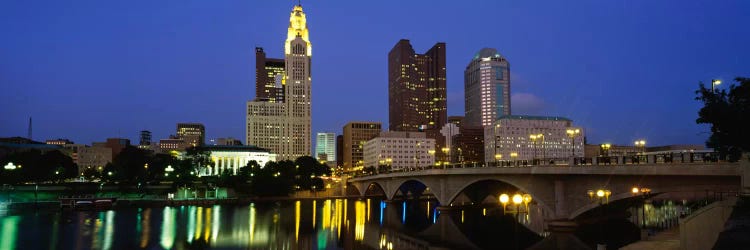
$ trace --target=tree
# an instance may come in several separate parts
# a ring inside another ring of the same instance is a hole
[[[318,161],[314,158],[309,156],[303,156],[295,159],[295,167],[296,171],[295,178],[295,183],[300,189],[305,190],[312,190],[314,186],[316,189],[321,189],[323,185],[322,176],[327,176],[331,175],[331,169],[326,165]]]
[[[735,79],[738,85],[733,84],[729,87],[729,91],[723,90],[713,91],[702,83],[699,84],[699,88],[696,92],[697,95],[696,100],[703,102],[704,106],[700,109],[696,123],[701,124],[710,124],[712,134],[706,142],[707,147],[714,148],[719,154],[721,159],[727,159],[730,161],[736,161],[741,158],[741,153],[750,151],[750,134],[747,130],[750,126],[750,78],[745,78],[739,77]]]

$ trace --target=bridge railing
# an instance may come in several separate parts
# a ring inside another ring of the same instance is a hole
[[[547,166],[551,167],[558,166],[603,166],[603,167],[615,165],[642,165],[665,164],[676,165],[674,164],[716,163],[720,162],[716,154],[712,152],[667,152],[663,153],[656,153],[613,156],[581,157],[533,159],[525,160],[501,160],[489,162],[467,162],[437,165],[395,168],[390,166],[382,165],[376,168],[367,168],[359,173],[355,173],[353,177],[392,173],[420,171],[439,169],[472,168],[499,168],[530,167]]]

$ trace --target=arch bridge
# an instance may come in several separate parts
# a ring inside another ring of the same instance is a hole
[[[533,199],[532,204],[542,211],[542,215],[545,221],[569,221],[599,205],[590,201],[588,190],[605,188],[611,191],[610,202],[633,197],[631,191],[633,187],[649,187],[653,193],[669,199],[700,199],[705,197],[708,191],[737,192],[750,192],[750,175],[743,170],[750,168],[750,162],[743,161],[739,163],[711,162],[698,163],[586,165],[551,165],[520,167],[493,166],[435,169],[427,169],[416,171],[384,173],[347,179],[344,192],[352,196],[372,195],[372,190],[382,190],[387,200],[392,200],[401,196],[413,196],[432,195],[444,208],[456,204],[457,198],[471,189],[477,190],[488,189],[481,186],[495,184],[494,189],[506,190],[510,192],[521,192],[530,194]],[[498,204],[496,197],[500,194],[490,191],[478,196],[467,195],[473,203],[491,200]]]

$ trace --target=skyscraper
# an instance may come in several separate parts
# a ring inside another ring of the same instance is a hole
[[[284,69],[280,78],[281,89],[278,84],[279,75],[274,76],[274,87],[270,87],[269,72],[281,72],[276,68],[281,64],[275,63],[267,67],[268,63],[264,63],[264,70],[258,70],[260,66],[256,65],[256,81],[262,82],[256,82],[256,100],[247,103],[247,117],[246,144],[268,149],[277,156],[276,160],[293,160],[300,156],[309,155],[311,151],[311,55],[312,48],[306,23],[306,17],[301,5],[295,5],[292,10],[285,45]],[[256,50],[256,61],[262,55],[265,59],[265,52]],[[283,91],[283,96],[270,94],[274,91]],[[263,90],[261,94],[257,93],[258,89]]]
[[[510,90],[510,70],[509,62],[493,48],[484,48],[477,52],[467,66],[464,73],[465,91],[465,116],[464,123],[469,127],[476,127],[492,125],[500,116],[506,116],[511,114]]]
[[[408,39],[401,39],[388,54],[389,94],[389,131],[405,131],[409,132],[422,131],[427,132],[427,137],[435,139],[437,148],[441,148],[445,146],[444,138],[439,131],[447,122],[446,91],[446,43],[437,43],[424,54],[416,54]],[[445,158],[441,154],[441,150],[437,150],[439,158]]]
[[[364,164],[363,151],[364,153],[363,147],[365,142],[376,137],[380,134],[382,126],[380,122],[348,122],[343,128],[343,171],[346,172],[361,170]]]
[[[334,164],[336,160],[336,146],[335,142],[336,142],[335,134],[331,132],[317,132],[316,144],[315,157],[320,161],[324,161],[330,164]]]
[[[284,75],[285,67],[284,59],[267,58],[263,48],[259,47],[255,47],[256,55],[256,100],[260,101],[277,102],[283,102],[284,92],[282,81]]]

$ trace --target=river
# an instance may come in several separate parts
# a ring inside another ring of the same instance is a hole
[[[328,199],[254,203],[243,205],[192,206],[125,208],[103,211],[66,211],[56,210],[22,211],[10,213],[0,217],[0,250],[13,249],[265,249],[425,249],[437,247],[447,249],[524,249],[537,243],[544,238],[531,230],[534,226],[534,214],[504,214],[501,207],[479,207],[447,209],[437,209],[432,200],[387,202],[377,199]]]

